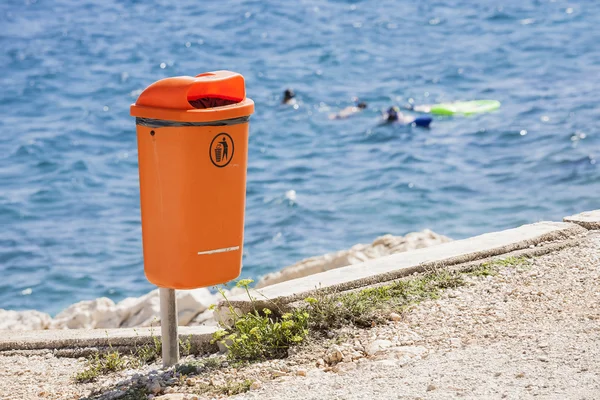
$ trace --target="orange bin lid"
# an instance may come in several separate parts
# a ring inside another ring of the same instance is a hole
[[[204,122],[225,120],[251,115],[254,110],[254,102],[246,97],[244,79],[242,75],[229,71],[214,71],[200,74],[195,77],[185,76],[166,78],[153,83],[142,92],[135,103],[131,105],[130,111],[131,115],[137,117],[172,121],[195,122]],[[234,103],[224,106],[198,109],[190,103],[200,99],[219,99],[226,103]]]

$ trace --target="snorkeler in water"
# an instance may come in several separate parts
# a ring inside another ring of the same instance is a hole
[[[288,88],[284,91],[283,98],[281,103],[284,104],[294,104],[296,103],[295,94],[293,90]]]
[[[386,124],[398,123],[406,125],[414,124],[415,126],[424,127],[429,127],[430,123],[432,122],[432,118],[428,116],[419,116],[417,117],[407,116],[400,112],[399,108],[395,106],[391,106],[383,115],[381,125]]]
[[[337,113],[331,114],[328,119],[344,119],[362,111],[367,108],[366,102],[362,101],[359,102],[357,98],[355,98],[356,105],[347,107]]]
[[[383,115],[384,121],[388,123],[394,122],[399,120],[404,115],[399,111],[398,107],[393,106],[388,109]]]

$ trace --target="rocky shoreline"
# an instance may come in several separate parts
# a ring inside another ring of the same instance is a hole
[[[160,324],[160,313],[158,288],[140,297],[127,298],[117,303],[106,297],[78,302],[68,307],[53,318],[48,314],[36,310],[16,311],[0,309],[0,330],[88,329],[130,328],[135,327],[156,326]],[[389,255],[431,246],[451,241],[449,238],[426,229],[420,232],[415,232],[402,236],[385,235],[377,238],[371,244],[357,244],[349,249],[309,258],[287,267],[277,272],[266,275],[259,280],[256,286],[261,287],[342,267]],[[177,291],[177,297],[179,324],[183,326],[216,324],[210,306],[221,300],[221,295],[213,293],[205,287],[200,289]]]

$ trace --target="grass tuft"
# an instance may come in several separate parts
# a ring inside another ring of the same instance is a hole
[[[147,400],[149,392],[145,387],[141,387],[137,386],[136,387],[132,387],[128,389],[122,397],[119,397],[119,400]]]
[[[528,258],[524,257],[516,257],[513,256],[495,260],[489,262],[483,263],[466,272],[470,275],[482,277],[487,276],[493,276],[497,275],[500,268],[511,267],[522,267],[526,266],[529,262]]]
[[[201,373],[210,371],[221,367],[223,360],[222,358],[213,357],[204,359],[191,361],[184,364],[180,364],[176,366],[176,372],[182,375],[190,376],[191,375],[196,375]]]
[[[337,295],[329,293],[320,294],[317,298],[305,298],[309,315],[309,325],[312,331],[323,332],[338,328],[344,325],[350,324],[362,327],[369,327],[376,323],[380,323],[386,320],[387,314],[392,311],[403,312],[410,306],[425,300],[438,298],[440,290],[460,286],[465,284],[459,275],[445,271],[438,271],[429,273],[417,278],[398,281],[391,284],[365,289],[359,291]]]
[[[161,339],[156,336],[152,335],[152,344],[146,344],[136,347],[132,354],[133,359],[131,363],[135,366],[140,367],[155,361],[161,357],[162,347]]]
[[[243,393],[249,391],[251,386],[254,381],[247,379],[243,381],[229,381],[224,385],[217,387],[216,391],[222,394],[231,396]]]
[[[100,375],[118,371],[125,369],[128,363],[120,354],[118,351],[111,351],[111,352],[104,354],[95,353],[92,357],[88,359],[88,365],[84,370],[76,374],[75,380],[80,383],[93,381]]]
[[[227,381],[226,384],[213,386],[212,384],[207,384],[207,383],[196,386],[194,392],[199,395],[205,395],[209,394],[218,395],[226,395],[231,396],[239,394],[244,393],[250,390],[253,380],[246,379],[242,381]]]
[[[82,371],[76,374],[74,378],[76,382],[81,383],[95,381],[98,376],[122,370],[128,368],[138,368],[154,361],[160,358],[162,348],[160,338],[151,334],[152,343],[136,346],[134,350],[127,356],[122,355],[119,351],[113,349],[109,342],[110,352],[102,354],[100,353],[95,353],[88,357],[86,368]]]

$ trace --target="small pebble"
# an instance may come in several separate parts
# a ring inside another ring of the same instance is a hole
[[[158,394],[163,390],[158,382],[153,382],[150,386],[149,388],[150,392],[151,392],[156,395],[157,394]]]
[[[252,390],[256,390],[261,388],[261,386],[262,386],[260,381],[255,381],[251,384],[250,389]]]
[[[393,312],[389,314],[389,319],[393,321],[400,321],[402,317],[398,314]]]

